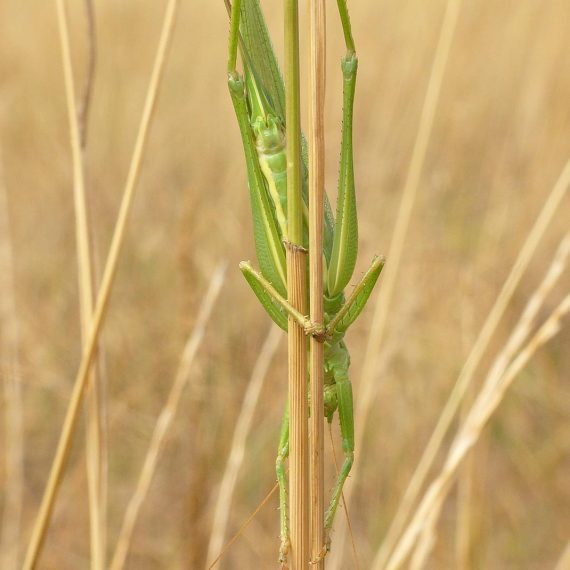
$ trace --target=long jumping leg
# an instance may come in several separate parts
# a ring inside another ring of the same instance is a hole
[[[341,293],[349,282],[354,270],[357,256],[358,228],[356,204],[353,159],[353,109],[358,62],[353,41],[347,8],[345,0],[337,0],[338,7],[346,43],[346,53],[341,62],[343,77],[343,103],[341,148],[336,216],[332,252],[328,270],[327,281],[328,295],[332,298]]]

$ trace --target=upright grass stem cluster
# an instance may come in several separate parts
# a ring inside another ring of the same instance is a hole
[[[96,348],[99,332],[104,320],[123,242],[126,227],[136,188],[148,135],[149,128],[154,109],[167,51],[171,39],[178,0],[169,0],[167,7],[162,31],[138,134],[136,141],[120,208],[99,292],[96,298],[93,315],[73,389],[40,507],[32,532],[23,565],[24,570],[31,570],[36,567],[40,556],[69,453],[89,375]]]

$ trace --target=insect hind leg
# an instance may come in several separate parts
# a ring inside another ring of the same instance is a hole
[[[280,538],[279,561],[282,567],[286,566],[288,552],[290,545],[289,515],[288,506],[288,484],[285,467],[285,462],[289,454],[289,408],[287,403],[282,422],[278,451],[276,462],[276,472],[279,488],[280,529]]]
[[[344,348],[343,362],[333,368],[338,404],[338,410],[342,441],[342,446],[344,457],[343,463],[337,475],[336,482],[333,489],[329,506],[325,514],[325,536],[327,551],[330,550],[330,535],[336,512],[341,498],[344,485],[353,465],[354,459],[354,431],[353,400],[352,385],[348,377],[348,365],[349,363],[348,354]]]

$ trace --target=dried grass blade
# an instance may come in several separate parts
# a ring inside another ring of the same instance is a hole
[[[35,521],[23,566],[23,570],[31,570],[36,567],[43,544],[55,501],[61,482],[72,439],[77,422],[91,363],[94,356],[99,331],[104,319],[122,247],[124,235],[138,180],[149,129],[154,110],[161,78],[174,24],[178,0],[169,0],[167,7],[145,104],[119,212],[95,308],[93,321],[74,385],[55,454],[38,515]]]
[[[157,419],[151,440],[139,476],[136,487],[127,507],[112,560],[110,566],[110,570],[119,570],[124,567],[127,557],[137,519],[142,505],[148,493],[160,456],[168,430],[174,419],[184,390],[190,377],[194,360],[205,333],[205,329],[224,281],[226,264],[222,263],[215,270],[200,310],[193,330],[184,347],[177,372],[167,399]]]
[[[478,366],[501,319],[528,265],[567,191],[570,185],[570,159],[564,167],[526,239],[508,276],[494,304],[489,313],[474,345],[462,369],[410,481],[385,539],[374,562],[374,569],[382,569],[407,520],[442,444],[444,438],[471,382]]]
[[[265,379],[271,362],[278,348],[283,332],[273,324],[256,361],[244,398],[232,441],[214,512],[214,519],[210,536],[207,559],[207,568],[211,566],[222,549],[227,527],[234,492],[239,471],[243,463],[246,441],[250,431],[254,414]]]
[[[421,567],[434,541],[436,524],[439,517],[439,513],[457,470],[468,452],[476,442],[489,418],[501,402],[506,391],[516,376],[538,348],[548,341],[558,332],[562,318],[570,309],[570,295],[563,300],[525,346],[521,348],[540,309],[543,305],[547,295],[555,285],[567,265],[567,260],[570,253],[570,236],[566,236],[562,241],[545,277],[527,304],[519,321],[502,351],[491,368],[481,389],[464,422],[454,439],[441,472],[427,490],[415,513],[395,547],[385,566],[386,570],[394,570],[402,565],[421,533],[422,538],[418,547],[419,554],[414,557],[416,567]]]
[[[83,347],[86,341],[92,321],[94,299],[93,282],[92,242],[88,219],[88,211],[84,167],[85,161],[83,135],[86,131],[86,123],[80,119],[81,115],[86,121],[87,113],[87,103],[90,92],[86,93],[83,114],[77,107],[73,73],[67,9],[64,0],[57,0],[57,9],[59,33],[61,46],[73,168],[73,187],[75,214],[81,330]],[[99,397],[99,378],[96,360],[92,365],[87,384],[86,449],[86,458],[91,549],[91,569],[96,570],[103,570],[105,562],[105,495],[102,483],[105,479],[102,470],[103,457],[102,414]]]

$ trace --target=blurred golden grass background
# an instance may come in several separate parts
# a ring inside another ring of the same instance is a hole
[[[215,503],[243,396],[270,323],[237,270],[237,262],[254,256],[242,147],[225,83],[228,20],[221,0],[182,2],[123,253],[102,338],[106,366],[109,457],[109,548],[113,548],[125,509],[139,473],[156,418],[164,402],[211,275],[219,261],[229,261],[227,276],[135,533],[128,568],[204,568]],[[377,394],[363,447],[357,450],[351,518],[362,568],[368,568],[459,371],[532,224],[570,154],[570,6],[564,1],[489,2],[462,5],[411,224],[377,376]],[[0,5],[0,182],[6,190],[13,257],[19,359],[23,389],[24,475],[23,551],[37,509],[81,352],[71,162],[59,40],[54,3],[5,0]],[[474,454],[474,495],[471,525],[472,569],[552,569],[570,536],[569,330],[565,327],[525,368],[490,423]],[[351,2],[351,16],[360,62],[355,115],[355,160],[360,226],[359,273],[375,253],[387,254],[445,6],[445,1]],[[98,55],[88,135],[87,184],[99,267],[106,256],[151,69],[165,2],[95,2]],[[283,342],[263,387],[229,519],[232,534],[273,485],[275,452],[286,387]],[[52,569],[89,568],[89,541],[83,435],[78,433],[40,567]],[[570,220],[570,203],[564,200],[500,326],[476,379],[478,385],[543,275]],[[222,568],[264,568],[276,566],[278,517],[274,498],[227,554]],[[327,189],[335,199],[341,104],[339,59],[343,51],[339,25],[330,2],[327,89]],[[455,568],[456,493],[447,503],[429,568]],[[69,3],[76,82],[81,86],[87,57],[83,3]],[[370,307],[348,335],[355,393],[372,313]],[[265,11],[280,54],[280,4],[264,2]],[[568,270],[543,311],[545,317],[569,286]],[[348,550],[343,568],[354,567]]]

